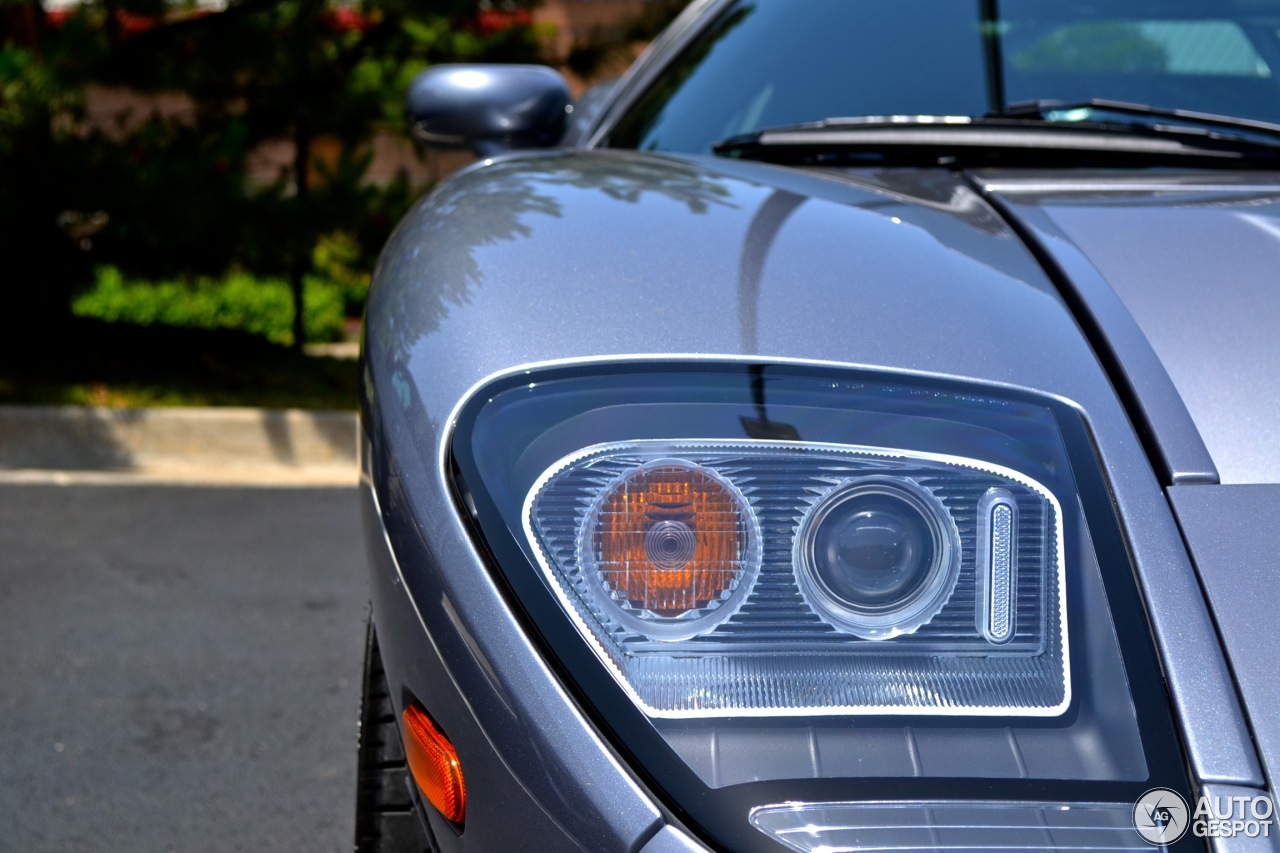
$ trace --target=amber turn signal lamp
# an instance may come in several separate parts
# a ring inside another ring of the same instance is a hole
[[[726,484],[703,468],[681,465],[661,465],[638,469],[614,485],[601,504],[593,543],[602,579],[615,596],[636,608],[668,618],[715,604],[727,594],[742,575],[746,533],[738,503]]]
[[[455,748],[421,709],[414,705],[408,705],[403,712],[405,754],[414,780],[425,798],[450,821],[461,825],[465,815],[466,793],[461,766]]]

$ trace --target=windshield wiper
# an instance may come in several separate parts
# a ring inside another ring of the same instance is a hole
[[[1199,127],[1087,120],[1054,121],[1037,114],[1030,105],[1017,105],[1018,112],[989,116],[872,116],[839,118],[764,129],[726,139],[711,146],[718,156],[786,163],[862,162],[963,165],[1045,165],[1062,163],[1105,166],[1196,165],[1280,167],[1280,126],[1246,128],[1254,132],[1267,131],[1266,138],[1238,133],[1225,134]],[[1049,112],[1072,107],[1054,104]]]
[[[1079,113],[1089,116],[1087,120],[1106,122],[1088,114],[1097,112],[1128,116],[1175,120],[1184,124],[1174,126],[1181,130],[1189,129],[1188,125],[1228,129],[1233,131],[1258,134],[1274,139],[1280,136],[1280,124],[1241,117],[1096,98],[1076,101],[1041,99],[1012,103],[1001,110],[988,113],[986,118],[999,119],[1013,119],[1028,118],[1058,121],[1075,121],[1071,119],[1057,118],[1058,114]],[[1154,124],[1150,127],[1168,127]]]

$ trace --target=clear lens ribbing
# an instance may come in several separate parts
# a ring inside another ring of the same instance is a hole
[[[526,505],[526,525],[548,579],[576,623],[633,698],[651,715],[677,717],[785,713],[1057,714],[1069,701],[1058,508],[1049,492],[1021,475],[973,460],[841,446],[756,442],[635,442],[588,449],[554,464],[535,486]],[[600,495],[628,471],[663,458],[676,458],[712,471],[742,495],[759,527],[759,572],[729,616],[685,637],[661,638],[630,621],[602,589],[589,558],[584,560],[578,544]],[[862,637],[807,594],[796,556],[797,535],[816,504],[847,482],[871,478],[914,484],[954,525],[958,555],[944,602],[921,624],[890,640]],[[986,605],[991,581],[980,572],[979,539],[986,525],[980,518],[985,495],[1000,492],[1017,529],[1009,537],[1007,615],[996,615],[995,623],[1008,626],[1007,637],[990,629]]]

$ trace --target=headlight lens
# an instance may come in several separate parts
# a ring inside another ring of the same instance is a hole
[[[796,442],[691,439],[682,441],[641,440],[588,447],[552,463],[528,493],[524,517],[539,566],[584,637],[646,714],[663,717],[794,714],[1052,715],[1063,712],[1070,699],[1060,509],[1048,489],[1021,474],[975,459],[893,449]],[[991,522],[979,509],[992,492],[1006,496],[1003,507],[1016,507],[1023,528],[1003,533],[1005,579],[999,587],[981,582],[992,561],[975,547]],[[990,625],[1006,625],[1007,635],[993,641]]]
[[[959,576],[962,553],[956,523],[939,498],[910,477],[894,478],[869,476],[843,482],[819,499],[801,522],[796,537],[795,565],[802,592],[813,607],[850,633],[868,639],[886,639],[913,632],[930,621],[950,598]]]

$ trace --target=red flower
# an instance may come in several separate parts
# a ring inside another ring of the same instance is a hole
[[[519,9],[512,11],[506,11],[489,9],[477,12],[476,19],[476,29],[483,35],[489,35],[519,27],[529,27],[532,22],[531,12],[527,9]]]
[[[324,12],[321,19],[324,26],[335,31],[354,31],[365,32],[373,26],[373,21],[356,9],[347,7],[341,7]]]

